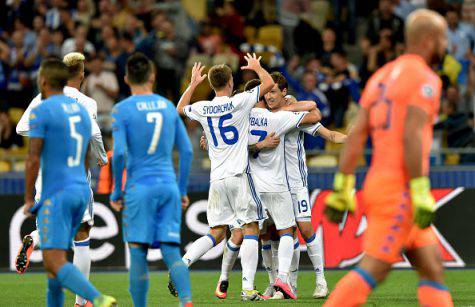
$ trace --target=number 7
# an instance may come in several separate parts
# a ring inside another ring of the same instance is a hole
[[[151,154],[155,153],[158,143],[160,136],[163,121],[163,117],[161,113],[155,112],[151,113],[147,113],[146,119],[148,123],[153,123],[155,120],[155,125],[154,127],[152,139],[150,145],[148,149],[147,154],[151,155]]]

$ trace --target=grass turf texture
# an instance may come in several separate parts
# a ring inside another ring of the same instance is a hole
[[[45,306],[46,280],[46,274],[34,273],[20,275],[13,273],[0,274],[0,306]],[[418,280],[415,272],[407,270],[393,271],[388,280],[382,285],[370,296],[367,306],[417,306],[416,289]],[[200,272],[195,271],[191,273],[193,301],[196,306],[225,305],[235,305],[244,304],[240,300],[240,271],[232,272],[227,300],[220,300],[214,297],[214,292],[219,274],[218,272]],[[464,306],[475,305],[475,270],[453,270],[445,272],[446,281],[453,295],[455,306]],[[128,274],[124,272],[117,273],[92,273],[91,279],[98,289],[117,298],[119,306],[133,306],[128,290]],[[299,276],[299,297],[297,301],[275,301],[257,302],[257,304],[279,306],[284,304],[290,306],[321,306],[325,300],[316,300],[311,297],[315,286],[314,273],[310,271],[300,271]],[[152,272],[148,301],[148,306],[178,306],[178,300],[169,295],[167,287],[168,275],[163,272]],[[346,272],[344,271],[327,271],[326,275],[330,290],[335,284]],[[259,272],[256,278],[256,285],[262,292],[267,285],[268,278],[266,272]],[[66,290],[65,306],[74,306],[74,296]],[[249,302],[245,304],[255,304],[255,302]]]

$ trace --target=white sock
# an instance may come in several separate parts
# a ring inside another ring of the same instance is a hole
[[[202,237],[195,241],[188,250],[185,254],[182,259],[185,264],[189,267],[200,258],[207,252],[216,245],[216,242],[214,238],[209,234],[207,235]]]
[[[270,284],[274,284],[275,280],[275,276],[273,268],[273,258],[271,246],[271,242],[272,241],[268,240],[266,241],[262,241],[262,247],[261,249],[263,261],[263,265],[265,268],[269,276],[269,282]]]
[[[242,290],[254,290],[254,278],[256,273],[258,261],[258,241],[257,236],[244,236],[243,242],[241,246],[241,255],[242,277]]]
[[[282,236],[281,235],[280,239],[278,251],[278,257],[279,261],[278,270],[278,277],[284,282],[288,282],[288,277],[292,260],[293,254],[293,250],[294,240],[292,234],[286,234]]]
[[[31,238],[32,236],[33,241],[34,249],[38,249],[40,246],[40,237],[39,232],[37,229],[35,230],[34,231],[30,233]]]
[[[230,271],[231,271],[239,254],[240,246],[235,244],[230,240],[228,240],[224,248],[223,258],[222,261],[221,274],[219,279],[220,281],[224,280],[228,280]]]
[[[319,250],[319,243],[315,233],[314,236],[308,240],[306,244],[309,257],[314,267],[314,268],[316,275],[316,283],[324,283],[325,281],[324,273],[323,260],[321,254]]]
[[[85,240],[79,241],[74,241],[74,245],[73,250],[74,250],[73,263],[87,279],[89,279],[91,264],[89,237]],[[79,296],[76,296],[76,303],[82,306],[86,305],[86,300]]]
[[[279,260],[278,255],[279,241],[271,241],[272,260],[272,267],[274,276],[277,277],[278,273]]]
[[[294,251],[291,265],[290,270],[289,278],[290,284],[295,288],[293,289],[297,289],[298,276],[298,272],[300,256],[300,245],[298,237],[294,239]]]

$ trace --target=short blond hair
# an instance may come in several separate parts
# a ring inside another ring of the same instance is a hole
[[[72,78],[76,77],[80,74],[83,73],[84,69],[85,56],[81,53],[77,52],[73,52],[66,54],[63,59],[63,62],[67,67],[70,74],[70,78]]]
[[[232,71],[230,67],[225,64],[221,64],[219,65],[215,65],[211,67],[208,73],[208,78],[211,86],[215,91],[223,89],[232,77]]]

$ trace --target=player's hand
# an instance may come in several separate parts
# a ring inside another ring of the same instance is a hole
[[[247,65],[241,67],[242,70],[251,70],[255,71],[261,68],[260,61],[262,57],[257,58],[256,54],[254,53],[251,55],[250,53],[246,53],[248,54],[244,56],[244,58],[247,62]]]
[[[205,66],[200,63],[202,62],[197,62],[199,63],[194,63],[192,70],[191,80],[190,84],[197,85],[201,83],[207,76],[207,74],[201,75],[205,67]]]
[[[120,212],[123,208],[122,199],[120,199],[116,201],[112,201],[111,199],[110,203],[111,207],[117,212]]]
[[[326,199],[326,203],[325,214],[330,221],[335,223],[339,223],[342,221],[345,211],[355,212],[354,211],[356,203],[354,197],[355,179],[355,175],[351,174],[347,175],[339,172],[335,175],[334,184],[334,189]]]
[[[272,149],[277,147],[280,143],[280,137],[276,136],[275,133],[276,132],[273,132],[267,136],[266,137],[262,142],[261,140],[261,149]]]
[[[202,135],[200,139],[200,148],[205,151],[208,149],[207,141],[206,136]]]
[[[294,96],[290,95],[286,95],[284,98],[285,101],[287,105],[293,104],[298,102],[297,100]]]
[[[429,227],[433,221],[435,217],[435,201],[431,193],[430,188],[430,182],[428,177],[421,177],[410,180],[410,194],[413,207],[414,211],[414,222],[419,228],[423,229]]]
[[[181,206],[184,211],[189,205],[190,201],[188,196],[186,195],[185,195],[181,197]]]
[[[29,217],[33,217],[33,215],[30,211],[31,207],[32,209],[34,205],[34,199],[25,199],[25,202],[23,210],[24,215],[29,218]]]

